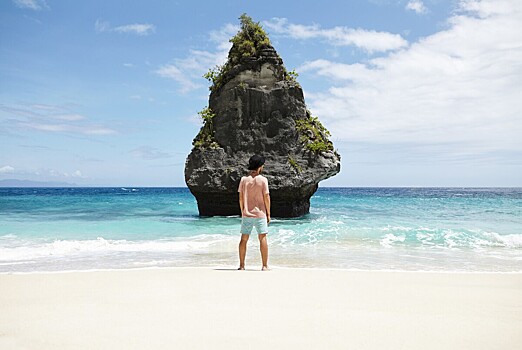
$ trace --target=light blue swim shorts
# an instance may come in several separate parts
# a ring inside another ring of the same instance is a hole
[[[241,229],[241,234],[251,234],[253,227],[255,227],[258,234],[264,234],[268,233],[268,228],[267,219],[265,218],[258,218],[244,217],[242,218]]]

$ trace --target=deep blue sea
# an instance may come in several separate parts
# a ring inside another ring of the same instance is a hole
[[[522,188],[320,188],[312,198],[310,214],[298,219],[274,219],[269,226],[270,266],[275,267],[294,267],[381,270],[522,272]],[[187,188],[0,188],[0,272],[20,272],[191,266],[233,267],[238,264],[237,250],[240,224],[240,217],[199,217],[195,199]],[[246,263],[247,267],[257,268],[261,265],[257,236],[253,235],[249,242]]]

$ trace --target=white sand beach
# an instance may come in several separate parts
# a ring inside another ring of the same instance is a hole
[[[269,272],[205,268],[170,268],[161,269],[0,275],[0,349],[349,349],[513,349],[522,347],[522,274],[397,272],[382,272],[306,269],[273,269]]]

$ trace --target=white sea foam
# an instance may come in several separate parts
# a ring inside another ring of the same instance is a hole
[[[271,239],[274,245],[275,244],[285,245],[290,243],[294,241],[297,236],[297,234],[294,230],[288,229],[279,229],[275,238]]]
[[[456,232],[450,229],[446,230],[444,230],[443,235],[444,242],[444,246],[451,248],[456,248],[465,244],[462,242],[462,238],[464,238],[462,234],[458,232]]]
[[[415,229],[416,228],[411,227],[399,226],[389,226],[381,228],[382,231],[402,231],[409,232]]]
[[[172,264],[173,261],[171,260],[153,260],[149,261],[141,262],[140,261],[132,263],[135,265],[138,266],[157,266],[161,265]]]
[[[394,243],[399,242],[404,242],[406,237],[403,235],[397,236],[391,233],[389,233],[385,235],[383,239],[380,240],[380,244],[385,247],[391,247]]]
[[[511,248],[522,248],[522,234],[515,234],[501,235],[497,233],[493,232],[485,232],[482,234],[488,238],[489,238],[490,242],[493,242],[498,243],[503,246]]]
[[[233,237],[222,235],[198,235],[184,240],[178,239],[164,239],[144,241],[112,240],[99,237],[94,240],[58,240],[44,243],[32,242],[22,246],[10,247],[0,246],[0,261],[16,261],[32,259],[59,257],[65,257],[116,253],[137,253],[150,252],[154,253],[169,252],[192,252],[207,251],[214,246],[231,243]]]

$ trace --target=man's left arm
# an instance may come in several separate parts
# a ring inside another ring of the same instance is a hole
[[[243,201],[243,192],[239,192],[239,202],[241,213],[242,215],[243,211],[244,204]]]
[[[269,193],[265,193],[263,197],[266,210],[267,219],[267,223],[271,222],[270,221],[270,208],[271,206],[270,195]]]

